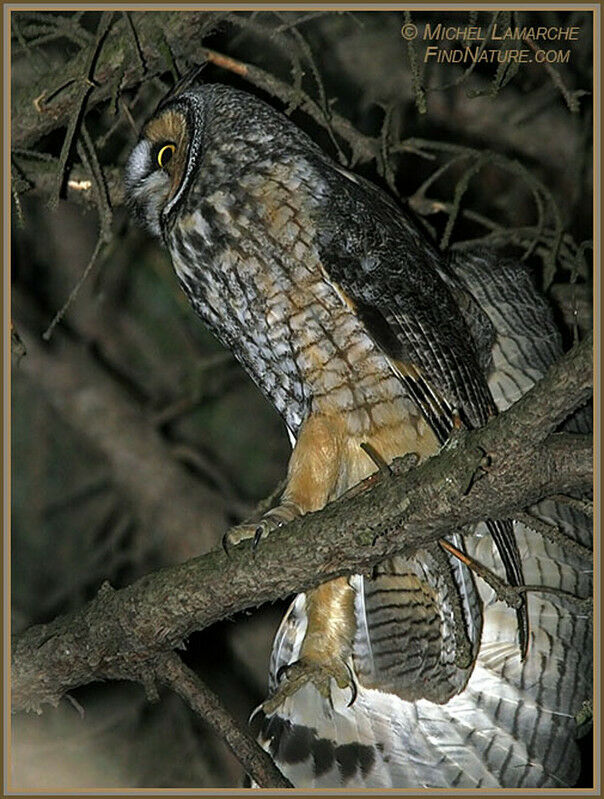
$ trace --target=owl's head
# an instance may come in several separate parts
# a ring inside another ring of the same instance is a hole
[[[167,241],[170,230],[197,179],[203,161],[207,168],[213,157],[218,158],[220,175],[212,175],[216,180],[229,178],[236,181],[246,167],[263,157],[278,160],[286,153],[315,153],[321,157],[322,153],[314,143],[286,117],[256,97],[241,90],[219,84],[206,84],[170,96],[162,102],[150,120],[144,125],[141,135],[126,164],[125,181],[127,203],[140,222],[151,232]]]
[[[125,169],[125,186],[127,203],[139,221],[154,235],[163,236],[170,226],[170,222],[186,196],[189,187],[194,177],[200,156],[202,136],[208,87],[201,87],[196,90],[184,93],[171,100],[162,102],[153,116],[143,127],[139,140],[129,157]]]

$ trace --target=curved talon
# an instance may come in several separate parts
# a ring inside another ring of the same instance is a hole
[[[343,660],[338,659],[314,662],[301,659],[291,663],[283,665],[276,672],[277,687],[273,694],[263,703],[263,710],[266,715],[272,714],[286,698],[295,694],[304,685],[308,683],[314,684],[316,690],[328,701],[330,706],[334,707],[330,682],[332,678],[340,689],[350,688],[351,694],[347,707],[351,707],[357,699],[358,689],[351,666]]]
[[[228,535],[229,531],[228,531],[223,534],[223,535],[221,539],[221,544],[224,551],[227,557],[230,558],[231,556],[229,546],[229,542]]]
[[[350,683],[349,685],[351,692],[351,697],[346,707],[351,707],[357,699],[358,693],[358,688],[356,684],[352,670],[349,664],[345,663],[346,667],[348,671],[350,679]]]
[[[248,719],[248,726],[251,725],[254,719],[259,713],[263,711],[263,704],[265,703],[260,703],[251,713]]]
[[[262,537],[264,531],[264,527],[261,523],[257,528],[254,535],[252,546],[252,551],[256,552],[255,551]]]

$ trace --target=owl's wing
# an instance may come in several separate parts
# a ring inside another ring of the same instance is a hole
[[[367,182],[342,170],[330,170],[324,176],[330,185],[320,212],[316,216],[316,238],[324,275],[346,303],[354,308],[370,336],[386,355],[439,436],[446,439],[454,422],[454,411],[459,412],[471,428],[481,426],[495,410],[466,321],[461,315],[451,288],[441,277],[442,259],[387,196]]]
[[[482,426],[496,410],[481,364],[478,346],[467,318],[460,311],[458,300],[462,287],[456,284],[455,272],[450,271],[447,282],[442,276],[446,266],[438,255],[387,196],[367,182],[342,170],[327,169],[325,177],[330,189],[326,194],[325,206],[317,216],[317,241],[324,275],[347,305],[354,308],[368,334],[387,357],[393,369],[431,426],[440,442],[445,443],[459,416],[470,427]],[[523,583],[521,562],[510,520],[488,520],[488,528],[503,560],[507,579],[513,586]],[[528,614],[524,601],[517,612],[520,646],[524,657],[528,641]]]
[[[494,334],[489,344],[489,357],[484,366],[491,392],[499,411],[504,410],[519,399],[545,372],[550,364],[562,354],[561,338],[546,301],[536,292],[527,268],[511,259],[501,258],[491,250],[480,249],[473,252],[453,254],[449,264],[450,269],[470,296],[464,305],[469,326],[476,341],[483,337],[476,309],[487,316]]]
[[[532,625],[528,658],[521,662],[512,641],[515,622],[514,611],[497,600],[487,585],[479,584],[484,604],[484,623],[476,666],[466,688],[443,705],[424,700],[405,701],[391,694],[360,686],[356,702],[348,708],[349,692],[334,689],[332,706],[309,684],[287,700],[279,711],[265,719],[260,740],[297,787],[440,787],[562,787],[575,785],[580,766],[575,715],[591,695],[592,630],[590,609],[559,595],[534,593],[528,598]],[[485,314],[492,324],[489,384],[500,410],[530,388],[561,353],[560,339],[546,305],[536,294],[524,269],[512,263],[497,264],[492,254],[484,253],[453,261],[451,266],[477,304],[478,315]],[[592,562],[583,560],[568,549],[548,541],[527,526],[514,523],[527,581],[586,597],[590,597]],[[304,595],[298,597],[276,636],[271,666],[272,680],[280,667],[297,658],[306,626]],[[546,500],[532,510],[536,515],[557,525],[568,537],[590,547],[591,521],[574,507]],[[468,536],[466,543],[471,555],[500,573],[502,567],[487,538]],[[362,577],[354,578],[358,598],[363,595]],[[362,636],[365,620],[357,617],[357,626]],[[473,335],[486,326],[472,323]]]

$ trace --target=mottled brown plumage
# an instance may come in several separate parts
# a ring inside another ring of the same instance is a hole
[[[496,408],[485,375],[491,357],[492,325],[455,272],[385,193],[330,161],[309,138],[274,110],[247,94],[220,86],[206,86],[180,94],[163,104],[145,128],[127,166],[127,190],[134,213],[168,246],[179,280],[197,313],[233,352],[283,418],[294,445],[281,504],[263,519],[263,533],[301,513],[317,510],[376,470],[363,444],[386,461],[413,451],[423,459],[436,452],[456,425],[483,425]],[[476,663],[482,628],[482,605],[473,576],[458,560],[435,545],[382,565],[372,580],[340,578],[305,595],[303,627],[295,616],[296,641],[282,663],[264,712],[273,717],[310,690],[329,699],[338,688],[387,691],[405,701],[444,704],[464,691]],[[511,582],[522,583],[522,573],[511,521],[487,523]],[[173,142],[176,150],[166,168],[158,168],[158,147]],[[525,655],[528,632],[525,608],[520,614],[520,648]],[[236,530],[233,542],[256,534],[256,527]],[[358,767],[370,772],[372,763],[361,757]],[[461,537],[452,529],[451,538],[463,548]]]

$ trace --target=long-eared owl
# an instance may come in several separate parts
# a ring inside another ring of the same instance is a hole
[[[136,217],[168,247],[178,279],[199,316],[235,355],[285,421],[293,447],[281,501],[258,525],[235,528],[230,542],[265,533],[300,514],[317,510],[375,471],[377,457],[387,461],[413,451],[423,460],[438,451],[455,426],[479,427],[533,384],[561,348],[547,308],[522,268],[486,252],[445,259],[385,192],[335,163],[285,117],[251,95],[222,85],[203,85],[168,98],[146,124],[126,166],[126,193]],[[578,763],[573,741],[574,714],[590,691],[589,622],[550,595],[533,595],[514,611],[501,604],[459,559],[436,543],[379,565],[372,577],[338,578],[296,598],[276,635],[260,740],[297,787],[401,787],[556,786],[572,784]],[[589,593],[589,575],[583,563],[512,520],[486,520],[471,536],[452,529],[447,538],[516,585],[527,581]],[[542,515],[566,525],[574,537],[588,538],[586,523],[550,501],[541,508]]]

